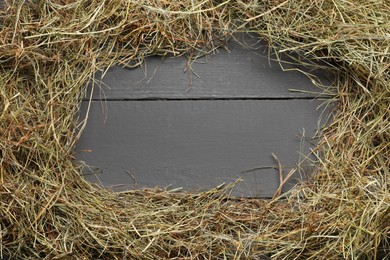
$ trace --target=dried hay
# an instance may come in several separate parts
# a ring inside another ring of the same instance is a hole
[[[315,0],[311,1],[281,0],[257,1],[253,0],[209,1],[121,0],[105,1],[59,0],[15,1],[7,0],[0,12],[0,191],[0,256],[56,259],[63,258],[150,259],[173,258],[257,259],[266,256],[275,258],[368,259],[386,257],[389,240],[390,88],[390,4],[388,0],[367,1]],[[86,84],[93,79],[94,72],[118,64],[133,66],[152,54],[195,55],[209,52],[237,31],[257,33],[279,52],[297,52],[314,62],[326,61],[329,67],[337,71],[336,81],[338,106],[333,123],[324,131],[321,142],[314,152],[318,157],[316,173],[312,179],[297,186],[286,200],[230,199],[226,189],[214,189],[200,194],[174,193],[162,190],[144,190],[114,193],[87,183],[79,174],[81,169],[75,164],[72,152],[83,124],[76,117]]]

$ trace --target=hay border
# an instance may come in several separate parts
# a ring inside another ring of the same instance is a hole
[[[389,235],[389,142],[389,25],[390,6],[387,2],[343,1],[318,0],[309,2],[269,0],[266,4],[255,1],[121,1],[48,1],[6,1],[4,9],[0,9],[0,67],[2,73],[0,77],[0,129],[3,135],[0,139],[0,192],[1,196],[0,253],[22,258],[105,258],[112,259],[135,258],[258,258],[266,256],[277,258],[376,258],[381,246],[386,249]],[[121,64],[142,60],[146,55],[171,53],[181,55],[195,50],[207,52],[213,49],[212,39],[221,39],[235,31],[256,32],[281,51],[299,51],[312,60],[334,59],[330,66],[338,69],[338,97],[341,104],[334,122],[328,127],[318,148],[320,166],[315,178],[295,189],[288,200],[235,200],[226,196],[226,190],[216,189],[199,194],[175,194],[161,190],[114,193],[96,187],[79,178],[80,169],[72,163],[72,151],[82,126],[74,119],[84,91],[81,86],[93,78],[94,71],[111,66],[117,61]]]

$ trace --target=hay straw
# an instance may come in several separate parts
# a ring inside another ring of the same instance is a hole
[[[0,119],[0,256],[9,255],[15,258],[52,259],[161,259],[165,258],[196,259],[258,259],[262,257],[316,259],[370,259],[388,256],[390,224],[389,166],[390,148],[390,60],[390,5],[388,1],[337,1],[331,0],[291,1],[211,1],[117,0],[111,1],[83,0],[38,0],[34,1],[6,1],[0,12]],[[238,31],[255,33],[261,38],[267,40],[277,55],[294,52],[314,65],[320,61],[336,73],[334,96],[339,103],[332,124],[325,129],[320,143],[313,152],[317,157],[315,173],[311,179],[295,187],[285,201],[279,197],[272,200],[230,198],[228,194],[231,187],[221,187],[199,194],[175,193],[164,190],[139,190],[115,193],[86,182],[80,175],[82,169],[74,160],[73,150],[83,123],[76,115],[88,82],[94,81],[94,73],[114,65],[134,66],[150,55],[186,55],[191,58],[209,53]]]

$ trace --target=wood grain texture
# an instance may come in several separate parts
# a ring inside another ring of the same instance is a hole
[[[232,182],[239,178],[244,180],[233,190],[236,196],[251,196],[272,197],[278,186],[278,171],[274,169],[265,169],[243,174],[245,170],[265,166],[278,166],[270,153],[276,154],[285,168],[284,173],[299,161],[300,133],[304,128],[307,136],[313,136],[320,113],[316,109],[320,101],[296,100],[219,100],[207,101],[131,101],[92,102],[87,127],[77,146],[77,158],[92,166],[101,182],[106,186],[124,184],[122,189],[160,186],[174,188],[182,187],[190,191],[210,188],[225,182]],[[85,114],[87,102],[83,102],[81,113]],[[308,143],[306,142],[302,152],[308,152]],[[89,176],[90,181],[98,181],[95,177]],[[127,172],[134,176],[136,183]]]
[[[191,64],[192,73],[187,59],[183,57],[176,58],[170,57],[147,57],[141,68],[129,69],[117,66],[110,68],[103,78],[104,85],[100,89],[96,88],[94,92],[94,99],[100,99],[105,98],[110,100],[115,99],[119,100],[126,99],[195,99],[228,98],[291,98],[314,97],[318,94],[293,92],[289,89],[319,92],[308,77],[297,71],[283,71],[277,61],[269,60],[266,44],[246,35],[243,40],[249,47],[244,47],[236,41],[230,41],[228,45],[228,51],[220,48],[215,55],[211,55],[196,61]],[[326,73],[318,71],[313,73],[325,84],[330,84]],[[284,64],[284,69],[291,69],[292,65]],[[96,78],[100,80],[103,73],[97,73]],[[306,70],[301,66],[300,69]]]

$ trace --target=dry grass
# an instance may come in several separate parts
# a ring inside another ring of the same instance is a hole
[[[390,252],[380,248],[389,248],[390,216],[390,164],[390,1],[289,0],[283,1],[274,0],[262,1],[248,0],[206,1],[124,0],[103,1],[62,0],[8,1],[0,11],[0,194],[0,254],[22,258],[73,259],[160,259],[165,258],[226,259],[256,259],[266,256],[289,259],[370,259],[383,257]],[[200,194],[172,193],[161,190],[145,190],[114,193],[87,183],[79,174],[81,170],[75,163],[72,152],[83,124],[76,116],[87,83],[93,80],[94,72],[119,64],[130,66],[138,64],[147,56],[157,54],[187,55],[191,57],[208,53],[237,31],[252,32],[267,40],[278,54],[296,52],[315,63],[324,62],[337,73],[336,81],[338,106],[333,123],[323,133],[322,140],[314,152],[318,156],[317,169],[310,180],[297,186],[286,200],[235,199],[228,196],[228,189],[215,189]]]

